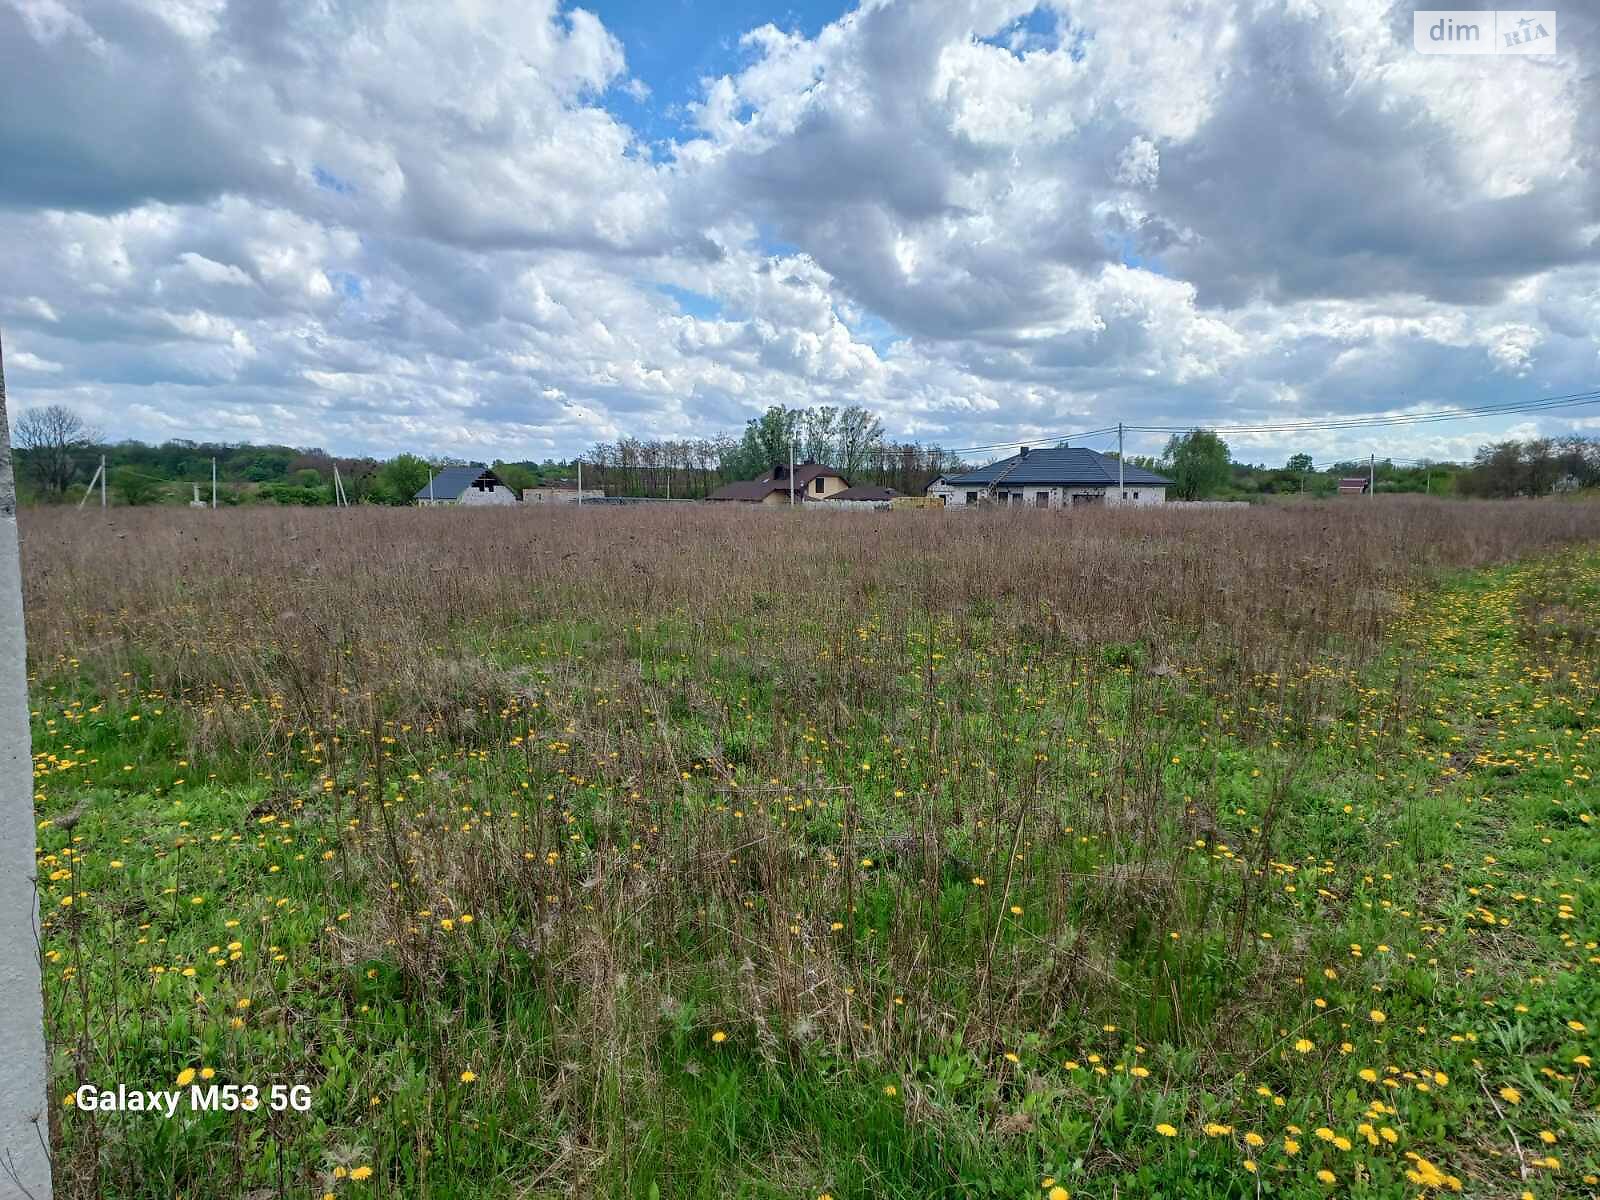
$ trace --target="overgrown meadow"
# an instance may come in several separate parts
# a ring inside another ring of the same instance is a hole
[[[58,1195],[69,1197],[913,1197],[1594,1196],[1600,1171],[1599,791],[1600,505],[1377,498],[1227,511],[826,513],[674,508],[490,511],[25,512],[24,534],[37,786],[40,903]],[[310,1108],[110,1115],[76,1106],[79,1086],[308,1085]]]

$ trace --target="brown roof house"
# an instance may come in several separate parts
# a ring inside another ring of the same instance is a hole
[[[791,483],[788,464],[778,464],[756,480],[735,482],[715,490],[708,498],[713,501],[733,501],[771,505],[781,505],[790,503]],[[848,481],[834,469],[810,461],[794,466],[792,484],[795,501],[819,501],[834,497],[849,487]]]
[[[843,502],[862,502],[875,503],[892,501],[898,494],[894,489],[875,485],[856,485],[831,494],[826,499]]]
[[[1338,495],[1363,495],[1368,493],[1370,480],[1364,476],[1357,477],[1346,477],[1339,479],[1337,490]]]

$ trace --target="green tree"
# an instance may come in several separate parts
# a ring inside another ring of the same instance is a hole
[[[759,418],[753,419],[746,428],[753,427],[756,443],[763,457],[765,467],[787,462],[792,454],[799,458],[803,452],[800,444],[803,410],[792,410],[782,405],[773,405]]]
[[[855,476],[861,473],[883,447],[884,429],[882,421],[863,406],[853,405],[844,409],[839,418],[837,443],[839,450],[839,459],[834,465],[850,482],[856,482]]]
[[[1182,435],[1174,435],[1168,442],[1164,452],[1164,472],[1173,480],[1175,493],[1180,500],[1196,500],[1212,495],[1228,482],[1231,474],[1230,453],[1227,444],[1213,431],[1196,428]]]
[[[1286,464],[1286,470],[1302,474],[1311,472],[1314,466],[1312,456],[1304,453],[1297,453],[1289,458]]]
[[[127,506],[140,506],[159,503],[163,497],[165,489],[162,480],[131,467],[120,467],[111,471],[109,476],[111,488]]]
[[[1515,439],[1480,446],[1476,453],[1473,466],[1466,481],[1468,494],[1499,498],[1513,498],[1526,488],[1527,482],[1522,443]]]
[[[416,455],[403,453],[384,463],[377,473],[377,483],[373,492],[374,499],[382,503],[394,505],[408,505],[422,488],[426,487],[430,476],[429,463]]]
[[[839,414],[836,407],[826,405],[804,410],[803,418],[805,457],[821,464],[831,465],[837,456],[837,437],[839,422]]]
[[[257,500],[262,503],[275,503],[279,505],[316,506],[330,504],[332,500],[331,488],[325,485],[315,486],[302,486],[292,483],[281,482],[261,484],[256,492]]]
[[[538,486],[538,477],[533,470],[524,464],[497,461],[492,464],[493,471],[504,484],[520,497],[522,490]]]

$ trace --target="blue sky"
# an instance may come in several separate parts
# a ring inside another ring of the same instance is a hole
[[[1558,54],[1508,59],[1416,55],[1406,14],[1384,0],[1047,0],[867,0],[859,6],[455,0],[0,0],[0,241],[8,251],[0,311],[12,405],[66,404],[114,437],[273,440],[379,456],[412,449],[476,459],[567,456],[621,437],[713,438],[773,404],[867,404],[893,435],[958,447],[1029,441],[1110,425],[1264,424],[1533,398],[1600,387],[1600,111],[1592,103],[1598,13],[1562,10]],[[1597,408],[1405,429],[1236,435],[1241,458],[1465,457],[1490,436],[1600,432]],[[1154,434],[1133,438],[1132,452],[1158,451]]]
[[[650,89],[649,96],[639,101],[624,93],[612,93],[606,103],[633,126],[648,143],[659,143],[683,138],[688,132],[683,119],[685,105],[702,100],[702,80],[735,72],[750,55],[739,43],[746,31],[766,23],[811,37],[844,13],[846,6],[836,3],[805,3],[770,5],[738,3],[708,3],[703,0],[661,0],[657,4],[637,0],[608,0],[584,5],[597,14],[626,48],[630,73]]]

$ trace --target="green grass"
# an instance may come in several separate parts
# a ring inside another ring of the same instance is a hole
[[[1155,674],[1141,646],[1078,649],[927,626],[895,636],[869,605],[849,646],[813,630],[815,687],[840,693],[839,710],[794,706],[793,665],[761,658],[762,629],[708,653],[679,614],[625,631],[576,621],[511,632],[462,631],[460,653],[522,672],[523,700],[473,700],[447,722],[303,731],[250,752],[193,750],[201,708],[269,704],[271,698],[155,696],[130,677],[108,694],[54,675],[34,687],[47,1009],[58,1102],[80,1082],[165,1087],[190,1067],[234,1083],[311,1085],[311,1112],[95,1116],[59,1105],[56,1156],[67,1195],[298,1196],[1031,1197],[1058,1185],[1078,1196],[1408,1196],[1452,1185],[1481,1196],[1593,1194],[1600,1153],[1593,1068],[1600,1009],[1595,765],[1600,724],[1593,615],[1600,607],[1600,557],[1587,553],[1447,578],[1396,617],[1384,655],[1359,675],[1334,664],[1229,693],[1199,666]],[[891,694],[852,695],[852,663],[899,662]],[[590,687],[554,684],[581,657]],[[937,829],[933,854],[900,834]]]

